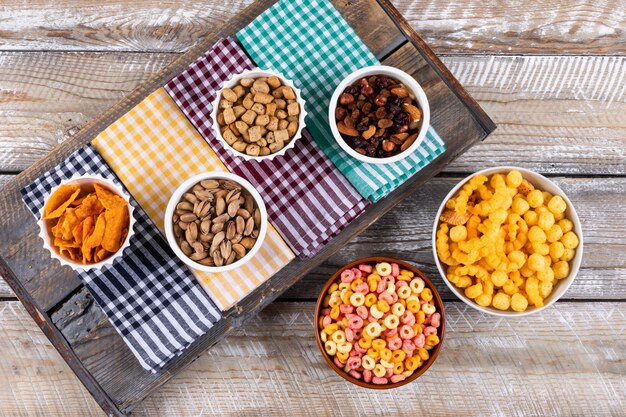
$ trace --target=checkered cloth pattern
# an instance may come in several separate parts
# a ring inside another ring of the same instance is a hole
[[[225,148],[214,134],[210,115],[215,94],[230,77],[254,66],[234,39],[225,38],[218,41],[211,49],[165,86],[166,90],[199,131],[230,170],[244,177],[257,187],[267,206],[270,219],[297,254],[307,257],[313,256],[331,239],[362,212],[369,202],[361,197],[358,192],[326,157],[306,130],[301,138],[296,141],[294,148],[270,161],[246,161]]]
[[[224,165],[164,90],[161,87],[98,135],[92,143],[161,230],[164,231],[164,215],[169,199],[181,182],[194,175],[212,171],[228,171]],[[221,273],[210,273],[192,270],[203,287],[223,311],[240,300],[290,262],[295,256],[270,223],[262,246],[252,260],[236,269]]]
[[[76,271],[80,278],[135,356],[143,368],[155,372],[180,353],[221,319],[221,314],[213,302],[200,287],[187,267],[176,257],[153,223],[135,199],[131,197],[130,203],[134,209],[134,234],[122,257],[98,270]],[[46,200],[52,189],[76,174],[98,174],[123,188],[122,184],[93,146],[88,145],[74,153],[65,161],[43,175],[21,191],[23,200],[35,217],[39,219]]]
[[[428,129],[424,142],[414,153],[403,160],[395,163],[382,165],[363,163],[346,154],[335,141],[329,126],[328,105],[335,88],[347,75],[362,67],[379,64],[377,59],[328,0],[282,0],[264,12],[236,35],[256,64],[282,73],[294,81],[297,87],[301,89],[306,103],[308,114],[306,121],[307,127],[319,146],[362,195],[372,201],[377,201],[387,195],[427,164],[445,151],[445,144],[432,127]]]

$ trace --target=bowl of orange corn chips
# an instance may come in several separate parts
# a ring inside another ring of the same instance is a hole
[[[39,220],[40,236],[44,242],[44,247],[50,252],[52,257],[58,259],[62,265],[84,270],[97,269],[107,264],[112,264],[115,259],[120,256],[129,244],[134,225],[133,208],[129,203],[130,196],[110,180],[99,176],[84,175],[72,178],[53,189],[47,198]]]

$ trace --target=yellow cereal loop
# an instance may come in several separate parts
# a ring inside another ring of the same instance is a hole
[[[410,371],[414,371],[415,370],[420,366],[419,361],[419,357],[413,356],[414,357],[407,358],[404,363],[406,369]]]
[[[380,350],[380,356],[381,360],[383,360],[389,362],[391,361],[393,352],[389,349],[388,348],[384,348]]]
[[[358,341],[359,346],[364,349],[368,349],[371,347],[372,339],[368,339],[362,338]]]
[[[341,352],[338,351],[336,354],[337,359],[342,363],[346,363],[346,362],[349,357],[349,353],[345,353]]]
[[[390,309],[390,307],[386,300],[378,300],[377,305],[376,303],[377,308],[380,312],[385,313],[389,311]]]
[[[407,306],[406,308],[411,312],[415,314],[416,313],[420,311],[421,307],[421,305],[419,301],[415,300],[411,300],[407,301]]]
[[[384,377],[386,373],[386,368],[382,366],[382,364],[378,363],[380,364],[376,364],[373,370],[373,372],[376,377]]]
[[[417,351],[418,356],[424,361],[428,360],[430,356],[427,350],[423,348],[419,348]]]
[[[426,336],[425,341],[425,345],[428,346],[436,346],[440,341],[439,337],[435,334],[430,334],[432,335]]]
[[[365,306],[369,308],[377,303],[377,298],[375,294],[373,293],[368,293],[365,297]]]
[[[340,311],[338,306],[335,306],[331,308],[330,314],[329,314],[332,319],[335,320],[338,318]]]
[[[394,375],[398,375],[403,373],[404,371],[404,365],[401,361],[400,363],[394,363],[393,370]]]
[[[331,340],[337,344],[339,344],[345,342],[346,342],[346,335],[344,331],[342,330],[338,330],[331,334]]]
[[[367,351],[367,355],[376,360],[380,358],[380,350],[373,348],[369,348]]]
[[[325,350],[327,354],[332,356],[336,354],[337,350],[336,349],[336,343],[332,341],[328,340],[327,340],[324,345]]]
[[[428,288],[424,288],[426,289],[423,289],[420,295],[423,300],[428,302],[432,300],[433,299],[433,295],[431,290]]]
[[[329,336],[339,329],[339,328],[338,324],[334,323],[331,323],[324,327],[324,332],[328,334]]]
[[[400,275],[406,276],[410,278],[412,278],[414,277],[414,273],[413,272],[408,270],[403,269],[401,270],[400,271]]]
[[[338,289],[338,285],[337,283],[333,283],[329,288],[328,290],[328,294],[331,294]]]
[[[376,364],[374,359],[369,356],[367,354],[362,357],[362,365],[364,369],[369,370],[373,370]]]
[[[418,311],[416,314],[416,322],[417,324],[421,324],[425,322],[425,312],[423,311]]]
[[[372,348],[379,350],[379,351],[385,348],[387,343],[385,340],[381,339],[374,339],[371,344]]]

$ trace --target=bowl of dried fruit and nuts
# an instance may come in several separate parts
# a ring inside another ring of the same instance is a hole
[[[256,69],[245,71],[224,82],[213,103],[213,109],[211,114],[216,135],[223,143],[224,147],[234,154],[247,160],[256,160],[271,159],[283,155],[294,146],[296,140],[300,138],[301,132],[305,125],[305,103],[301,96],[300,90],[295,87],[293,83],[281,74],[267,70]]]
[[[224,172],[210,172],[194,176],[183,182],[170,198],[165,215],[165,228],[167,240],[175,253],[185,263],[195,269],[210,272],[222,272],[236,268],[244,264],[254,256],[262,244],[268,227],[267,213],[263,200],[251,183],[236,175]]]
[[[334,137],[343,150],[360,161],[377,164],[385,164],[399,161],[408,156],[418,148],[425,137],[430,121],[430,110],[426,95],[421,87],[412,76],[394,67],[378,65],[363,68],[354,72],[342,81],[336,88],[329,104],[329,121]]]

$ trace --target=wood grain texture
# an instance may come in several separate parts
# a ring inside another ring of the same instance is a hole
[[[434,263],[431,240],[433,223],[439,206],[447,194],[461,178],[435,178],[354,239],[285,293],[283,298],[293,300],[306,299],[311,300],[316,299],[323,285],[335,271],[351,261],[370,256],[391,256],[413,262],[432,280],[444,300],[456,299],[441,278]],[[578,276],[563,298],[586,300],[619,299],[626,300],[626,215],[623,209],[626,205],[626,178],[576,178],[558,177],[553,179],[564,191],[573,202],[583,226],[584,246],[585,255]]]
[[[187,369],[149,397],[133,412],[133,416],[274,416],[285,415],[312,416],[384,414],[406,416],[423,415],[520,416],[567,415],[620,416],[626,404],[626,340],[615,335],[626,332],[626,304],[565,302],[554,305],[541,314],[517,320],[505,320],[481,314],[459,302],[446,302],[448,330],[441,355],[428,372],[417,381],[399,389],[376,393],[350,385],[334,373],[321,358],[312,334],[313,303],[274,303],[203,355]],[[63,417],[103,415],[18,302],[6,302],[0,305],[0,349],[7,353],[0,362],[0,389],[1,415]]]
[[[451,3],[439,0],[393,0],[393,3],[437,53],[483,53],[514,54],[526,53],[585,54],[623,54],[626,50],[626,34],[625,30],[626,8],[620,0],[606,0],[595,2],[576,0],[539,1],[532,4],[511,0],[491,0],[479,3],[466,0]],[[221,24],[252,2],[251,0],[227,0],[219,2],[208,2],[200,0],[137,0],[128,8],[128,1],[118,0],[97,3],[90,0],[46,0],[30,1],[26,4],[17,0],[6,0],[0,13],[0,50],[66,50],[182,52],[217,25]]]
[[[500,126],[490,137],[446,168],[447,172],[469,172],[497,164],[507,164],[513,161],[522,166],[551,174],[623,175],[626,168],[626,74],[626,57],[592,57],[570,56],[513,57],[447,56],[442,59],[452,72]],[[174,54],[134,53],[119,54],[63,53],[0,53],[0,98],[0,150],[0,171],[18,171],[26,168],[73,134],[130,90],[153,75],[174,59]]]

